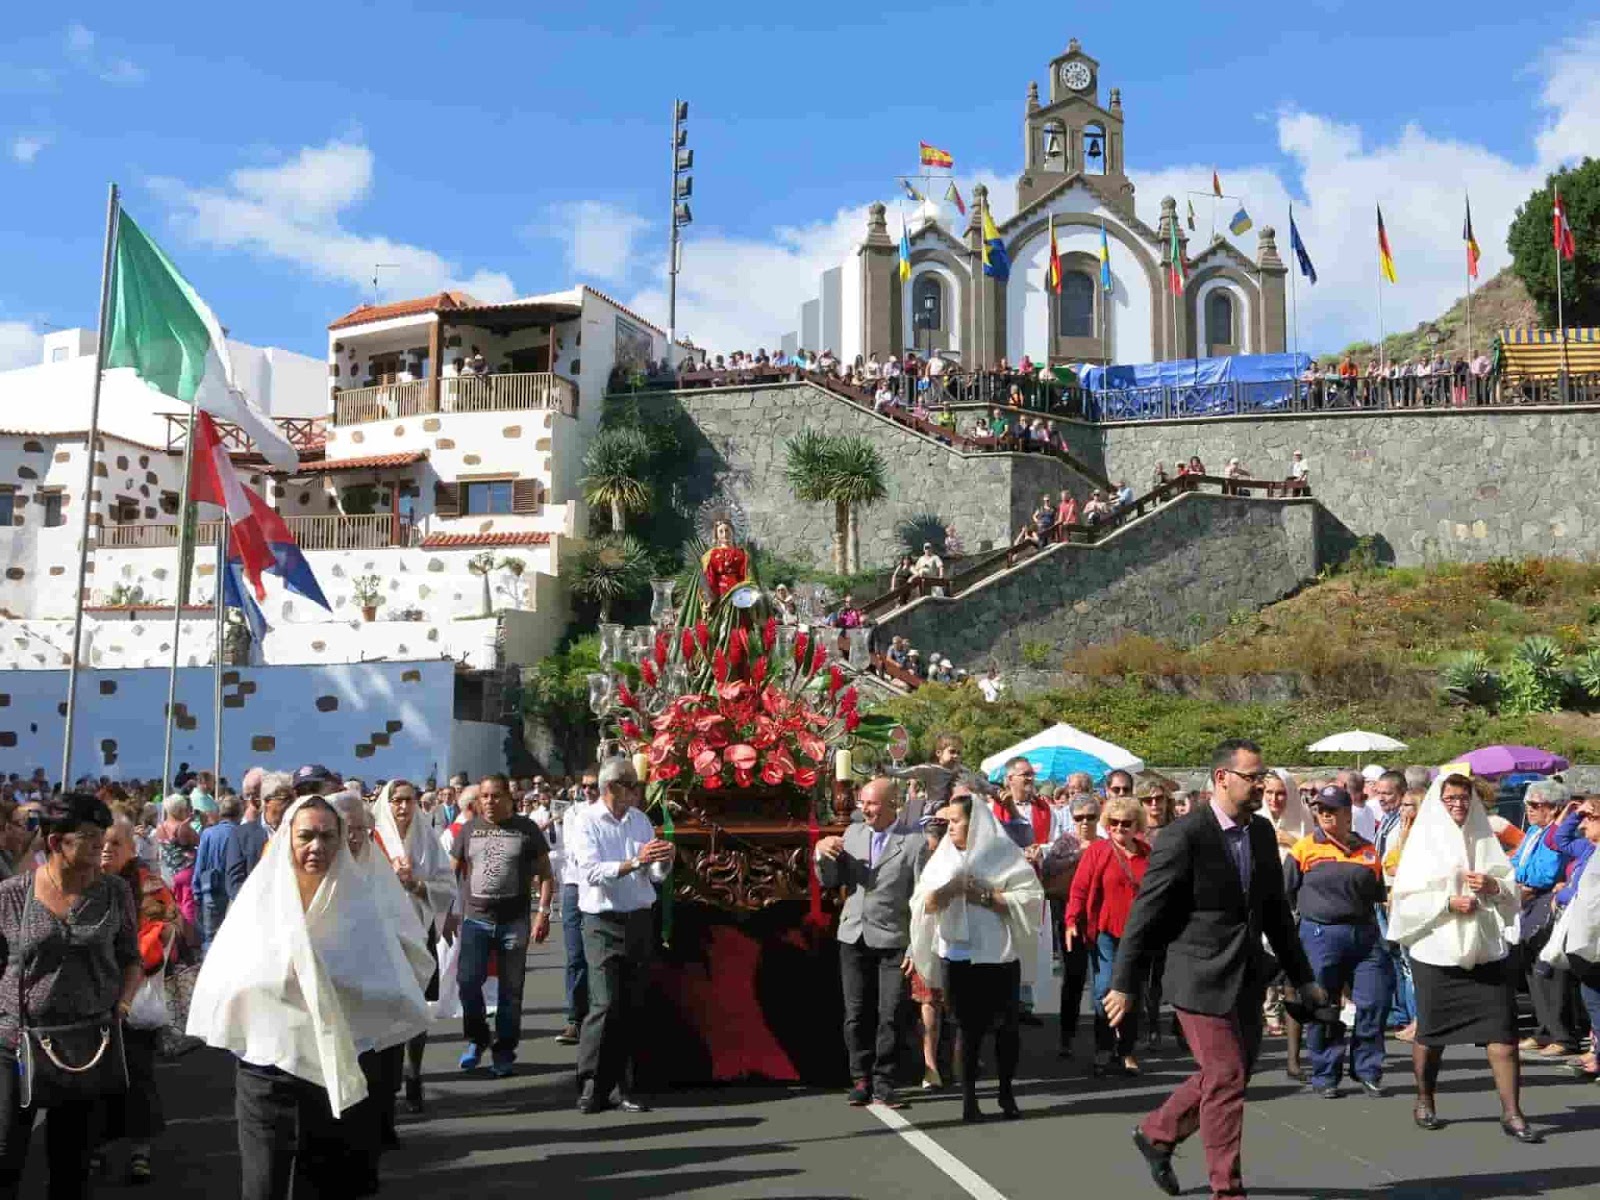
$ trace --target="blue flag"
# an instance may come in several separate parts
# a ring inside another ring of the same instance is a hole
[[[227,560],[222,579],[224,606],[238,609],[258,646],[266,636],[268,629],[264,615],[251,593],[249,587],[242,577],[243,573],[242,563],[238,559]]]
[[[1009,279],[1010,263],[1003,239],[1000,236],[986,205],[982,213],[982,265],[983,273],[1001,281]]]
[[[1297,259],[1301,272],[1314,286],[1317,282],[1318,276],[1297,228],[1291,209],[1290,216],[1291,247]]]

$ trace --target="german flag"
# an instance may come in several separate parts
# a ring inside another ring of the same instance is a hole
[[[1394,261],[1385,228],[1380,206],[1377,206],[1377,229],[1380,264],[1380,270],[1382,277],[1392,284],[1397,282],[1397,277]]]
[[[1479,264],[1481,252],[1473,231],[1470,207],[1470,198],[1467,198],[1463,236],[1466,247],[1468,277],[1476,280],[1479,276]]]
[[[946,169],[953,169],[953,157],[946,151],[933,146],[925,142],[919,142],[920,150],[920,161],[922,166]]]

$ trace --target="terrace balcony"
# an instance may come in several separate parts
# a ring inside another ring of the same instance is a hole
[[[420,538],[417,526],[389,512],[366,515],[327,515],[284,517],[286,523],[302,550],[330,550],[341,551],[415,546]],[[107,524],[100,529],[99,548],[118,549],[168,548],[177,546],[179,525],[175,522],[157,524]],[[203,547],[214,545],[220,533],[221,522],[200,522],[195,544]]]
[[[573,417],[577,410],[578,384],[553,372],[472,375],[381,384],[376,386],[340,390],[334,394],[334,425],[343,426],[402,417],[448,413],[496,412],[548,409]]]

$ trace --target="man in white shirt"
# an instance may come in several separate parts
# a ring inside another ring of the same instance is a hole
[[[941,557],[936,553],[931,542],[924,542],[921,555],[914,564],[912,570],[912,576],[919,578],[927,577],[932,578],[942,578],[944,574],[944,564]]]
[[[997,669],[990,667],[979,681],[978,685],[984,697],[986,702],[993,703],[999,699],[1005,688],[1004,682],[999,679]]]
[[[676,853],[674,845],[657,838],[649,820],[635,806],[643,791],[630,759],[616,756],[605,761],[599,771],[600,798],[580,822],[570,849],[578,864],[582,935],[589,978],[590,1007],[581,1029],[577,1065],[580,1096],[577,1109],[586,1115],[615,1107],[630,1113],[649,1111],[624,1091],[635,1039],[642,1033],[642,1008],[653,941],[651,910],[656,901],[656,885],[665,880]]]
[[[560,899],[564,938],[566,1013],[565,1025],[553,1040],[562,1045],[578,1045],[580,1028],[589,1010],[588,974],[583,941],[583,915],[579,903],[580,878],[575,853],[579,842],[578,828],[588,813],[598,802],[597,793],[590,793],[596,782],[593,774],[584,774],[580,786],[579,799],[570,805],[561,819],[558,843],[561,848],[561,888]]]

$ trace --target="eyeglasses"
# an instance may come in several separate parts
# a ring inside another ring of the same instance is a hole
[[[1131,794],[1133,788],[1123,785],[1112,785],[1107,788],[1108,794],[1113,795],[1126,795]]]
[[[1262,782],[1273,773],[1269,770],[1264,769],[1256,772],[1244,772],[1231,768],[1224,768],[1227,772],[1254,784]]]
[[[1136,824],[1135,820],[1127,819],[1108,819],[1105,823],[1108,828],[1129,829],[1134,828]]]
[[[1086,814],[1076,814],[1072,816],[1073,823],[1094,823],[1099,821],[1099,813],[1088,813]]]

